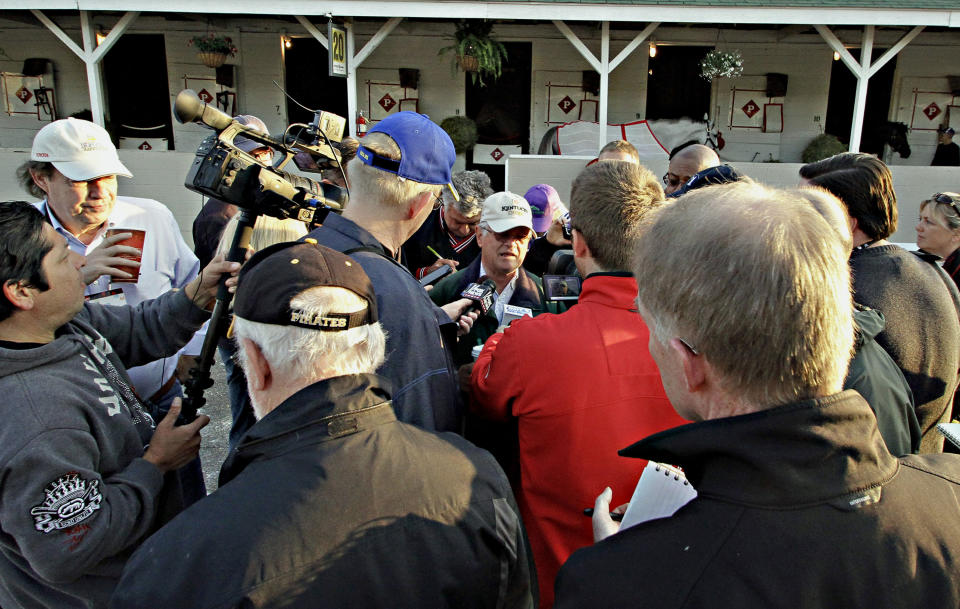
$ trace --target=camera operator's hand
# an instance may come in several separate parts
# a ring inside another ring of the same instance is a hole
[[[424,274],[428,274],[445,265],[449,266],[452,272],[457,271],[457,267],[459,266],[459,262],[451,259],[439,258],[433,264],[426,268]]]
[[[479,314],[476,310],[468,313],[463,313],[474,301],[466,298],[462,298],[447,304],[441,307],[451,320],[457,323],[458,327],[458,337],[469,333],[475,320],[478,318]]]
[[[205,415],[200,415],[191,423],[180,426],[175,426],[175,422],[181,411],[181,398],[175,398],[166,416],[158,424],[143,458],[152,463],[163,473],[182,467],[195,458],[198,454],[201,440],[200,429],[209,424],[210,418]]]
[[[572,245],[572,242],[563,236],[563,226],[564,220],[560,217],[553,220],[545,235],[548,242],[555,246],[568,246]]]
[[[197,307],[207,309],[215,298],[219,283],[222,274],[228,273],[232,276],[227,279],[227,285],[231,292],[235,290],[237,280],[236,276],[241,266],[239,262],[226,262],[222,253],[214,258],[201,272],[199,276],[192,281],[184,289],[187,296]]]
[[[132,237],[132,233],[119,233],[105,238],[102,242],[87,255],[84,264],[80,269],[84,283],[89,285],[102,275],[107,275],[121,279],[131,279],[134,275],[117,267],[131,267],[136,268],[140,266],[139,261],[118,257],[122,254],[137,256],[141,256],[141,250],[133,247],[116,244]]]

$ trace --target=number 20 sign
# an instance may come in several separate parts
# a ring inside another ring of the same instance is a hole
[[[347,73],[346,29],[341,26],[335,25],[331,20],[328,24],[328,51],[329,63],[328,76],[335,76],[346,77]]]

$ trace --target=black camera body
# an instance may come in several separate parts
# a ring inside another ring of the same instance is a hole
[[[282,167],[292,159],[305,159],[313,172],[339,164],[339,152],[328,144],[279,141],[249,128],[200,100],[193,91],[185,90],[176,96],[175,113],[180,122],[197,122],[217,131],[200,143],[184,184],[188,189],[238,206],[256,213],[281,218],[294,218],[307,223],[321,222],[329,211],[342,209],[347,200],[346,191],[340,187],[283,171]],[[272,165],[260,162],[257,158],[236,146],[234,141],[239,135],[283,154],[278,162]],[[339,141],[344,122],[342,118],[326,113],[318,113],[317,124],[322,117],[325,127],[340,130],[330,138]],[[302,125],[307,130],[320,128],[316,125]]]

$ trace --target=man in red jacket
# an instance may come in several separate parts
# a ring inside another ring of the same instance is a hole
[[[471,374],[473,411],[482,416],[501,421],[515,417],[518,423],[520,484],[515,490],[535,558],[540,588],[540,607],[550,607],[553,602],[553,584],[560,566],[574,550],[592,543],[591,521],[583,515],[583,508],[593,505],[597,490],[612,482],[616,505],[628,501],[645,463],[619,458],[616,451],[637,437],[637,430],[652,433],[684,423],[668,402],[655,363],[648,351],[649,331],[635,310],[636,282],[626,269],[645,215],[663,203],[664,194],[654,174],[631,162],[596,163],[584,169],[573,184],[570,208],[575,261],[584,280],[579,303],[564,314],[521,319],[488,340]]]

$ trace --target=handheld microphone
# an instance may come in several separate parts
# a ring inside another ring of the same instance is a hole
[[[492,280],[487,279],[481,283],[471,283],[467,287],[461,294],[461,298],[467,298],[473,302],[465,312],[477,311],[480,315],[484,315],[494,306],[495,285]]]

